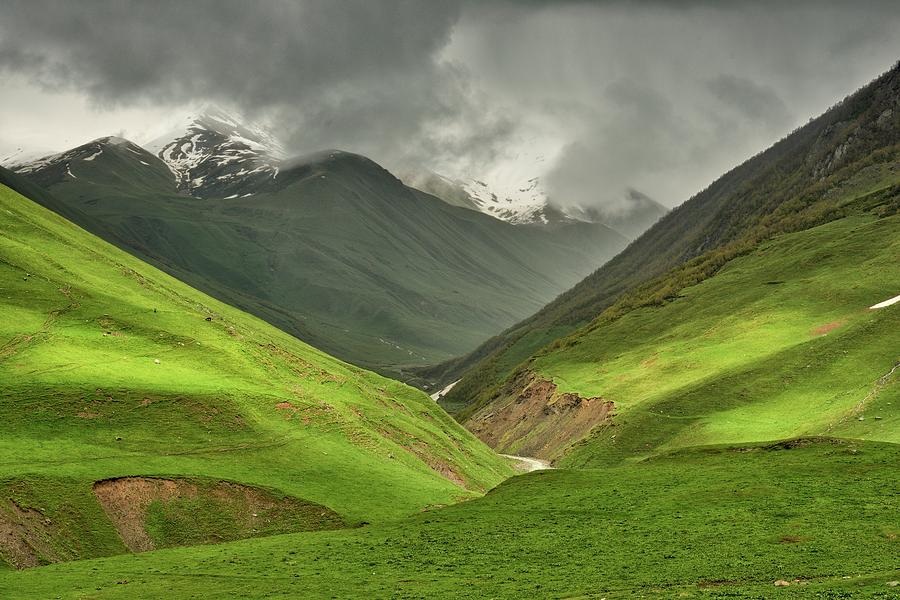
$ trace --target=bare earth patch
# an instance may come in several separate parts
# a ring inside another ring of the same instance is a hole
[[[559,393],[555,384],[529,372],[518,378],[506,392],[508,400],[501,406],[495,405],[475,414],[464,425],[491,448],[517,454],[546,459],[556,458],[570,444],[587,435],[592,428],[608,419],[614,406],[612,402],[599,397],[593,398],[583,398],[573,393]]]
[[[846,321],[841,320],[837,321],[834,321],[820,326],[811,330],[810,335],[818,336],[826,334],[838,328],[843,325]]]
[[[27,568],[58,561],[67,558],[61,556],[49,541],[54,535],[53,523],[37,510],[21,507],[11,500],[0,506],[0,557],[17,569]]]
[[[177,516],[190,531],[192,526],[190,511],[186,514],[178,502],[201,500],[232,527],[227,531],[200,532],[201,526],[198,519],[197,524],[198,533],[192,538],[189,530],[185,536],[193,543],[211,543],[275,533],[344,527],[343,519],[326,507],[294,498],[280,497],[266,490],[225,481],[212,481],[201,484],[192,480],[143,477],[124,477],[94,483],[95,496],[118,532],[126,547],[135,553],[178,544],[168,543],[156,544],[147,527],[148,515],[152,504]]]

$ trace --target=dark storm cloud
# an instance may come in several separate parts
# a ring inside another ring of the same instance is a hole
[[[900,39],[895,35],[900,19],[894,2],[721,2],[717,1],[641,2],[620,0],[555,2],[532,0],[523,2],[501,1],[479,5],[463,12],[454,47],[465,64],[471,64],[489,95],[514,107],[522,121],[560,139],[561,156],[545,179],[552,200],[561,206],[595,204],[613,211],[624,207],[627,190],[633,187],[670,206],[680,203],[729,168],[762,149],[890,67],[900,56]]]
[[[415,152],[421,135],[471,112],[464,72],[438,61],[436,55],[446,44],[461,9],[457,1],[425,2],[409,0],[325,0],[248,2],[244,0],[144,1],[81,1],[28,0],[5,2],[0,27],[0,66],[27,75],[47,89],[72,88],[82,91],[101,108],[143,103],[180,103],[197,100],[218,102],[238,107],[253,117],[263,113],[280,117],[281,133],[287,133],[299,151],[334,146],[371,150],[377,145],[393,147],[388,156]],[[472,130],[498,130],[489,110],[476,115],[481,124]],[[464,146],[468,132],[462,131],[447,141]],[[434,147],[434,139],[420,142]]]
[[[390,79],[432,63],[433,53],[444,45],[460,10],[456,2],[442,2],[431,5],[408,0],[394,0],[386,2],[310,0],[302,3],[275,0],[248,2],[241,0],[147,1],[135,0],[97,1],[19,0],[5,3],[0,28],[0,56],[10,67],[33,69],[33,76],[46,83],[77,85],[104,103],[148,98],[165,100],[213,93],[234,96],[245,102],[269,103],[352,80],[373,82],[385,77]]]
[[[100,108],[179,105],[192,101],[210,101],[237,107],[251,116],[271,117],[296,152],[338,147],[365,153],[393,168],[413,160],[457,176],[527,150],[559,149],[559,159],[546,177],[552,198],[559,204],[593,204],[617,209],[627,188],[635,188],[669,205],[678,203],[732,165],[760,149],[890,66],[900,54],[897,11],[892,2],[723,2],[711,0],[656,1],[420,0],[280,0],[104,1],[0,0],[0,69],[28,77],[46,90],[76,90]]]

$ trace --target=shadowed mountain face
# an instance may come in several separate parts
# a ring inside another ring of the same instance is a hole
[[[535,310],[621,250],[628,240],[601,224],[572,222],[554,226],[514,225],[447,203],[403,184],[391,174],[365,157],[334,150],[292,160],[280,160],[256,137],[219,119],[213,124],[196,121],[173,143],[158,144],[159,156],[120,138],[103,138],[58,155],[17,167],[18,175],[7,174],[8,184],[102,237],[220,299],[240,307],[345,360],[395,374],[405,366],[431,364],[465,352]]]

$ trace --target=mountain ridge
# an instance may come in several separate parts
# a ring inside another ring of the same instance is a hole
[[[19,175],[44,188],[43,202],[56,209],[65,204],[79,213],[71,216],[78,224],[214,296],[248,310],[307,341],[345,359],[402,377],[407,365],[421,365],[460,353],[538,306],[616,253],[627,240],[602,225],[573,223],[563,228],[514,226],[474,211],[458,208],[404,184],[386,169],[364,156],[334,149],[278,161],[275,168],[242,176],[257,160],[238,147],[251,163],[228,160],[234,145],[226,140],[221,154],[215,144],[201,147],[205,157],[192,167],[196,185],[185,187],[165,161],[137,145],[100,139],[20,168]]]

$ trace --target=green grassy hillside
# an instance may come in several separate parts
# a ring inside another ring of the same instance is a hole
[[[896,560],[900,534],[897,471],[900,466],[900,447],[891,444],[821,439],[725,448],[692,449],[613,469],[544,471],[510,479],[481,499],[390,523],[351,530],[277,536],[222,545],[157,551],[140,555],[62,564],[0,575],[0,591],[8,598],[274,598],[716,598],[720,599],[821,598],[896,598],[900,574]]]
[[[623,252],[529,318],[496,336],[469,354],[422,372],[422,377],[439,385],[463,378],[446,398],[447,406],[465,415],[489,402],[499,392],[519,364],[546,345],[584,326],[612,307],[620,313],[630,307],[657,304],[677,295],[678,290],[709,276],[729,260],[777,234],[808,228],[841,216],[839,207],[846,198],[833,195],[833,189],[846,189],[849,181],[868,168],[878,169],[897,160],[900,133],[900,64],[766,150],[729,172],[664,217]],[[879,188],[878,179],[889,179],[897,174],[880,172],[871,179],[861,178],[851,183],[871,192]]]
[[[634,309],[617,318],[602,319],[535,357],[499,398],[471,416],[464,424],[502,451],[557,459],[593,425],[592,434],[561,461],[565,465],[595,465],[642,457],[676,447],[828,434],[900,442],[900,378],[889,374],[900,362],[900,304],[870,311],[867,307],[900,294],[900,215],[879,218],[866,212],[798,233],[783,235],[732,261],[711,278],[680,291],[679,297],[661,306]],[[526,418],[508,418],[523,411],[523,399],[538,405]],[[566,405],[567,394],[593,401]],[[613,403],[612,409],[592,413],[592,405]],[[536,393],[541,382],[553,382],[555,389]],[[573,427],[580,418],[587,427]]]
[[[490,336],[534,311],[621,250],[628,240],[600,224],[572,223],[560,227],[517,226],[447,203],[408,187],[371,160],[336,150],[283,163],[275,180],[251,181],[238,197],[198,199],[177,194],[174,176],[161,160],[129,142],[100,140],[75,149],[62,158],[21,173],[44,192],[33,199],[56,211],[62,205],[80,215],[64,214],[81,226],[201,290],[260,317],[315,346],[348,361],[397,376],[408,366],[432,364],[469,351]]]
[[[503,461],[454,422],[423,393],[334,359],[257,319],[214,300],[95,237],[5,187],[0,187],[0,555],[8,562],[30,564],[124,552],[129,539],[156,547],[184,543],[398,518],[428,506],[476,497],[512,472]],[[115,482],[102,508],[92,486],[103,479]],[[246,515],[261,519],[274,510],[271,523],[255,522]],[[126,476],[165,478],[128,482]],[[136,502],[144,507],[135,515],[127,511]],[[232,532],[218,529],[227,522]],[[185,535],[195,525],[197,535]]]

